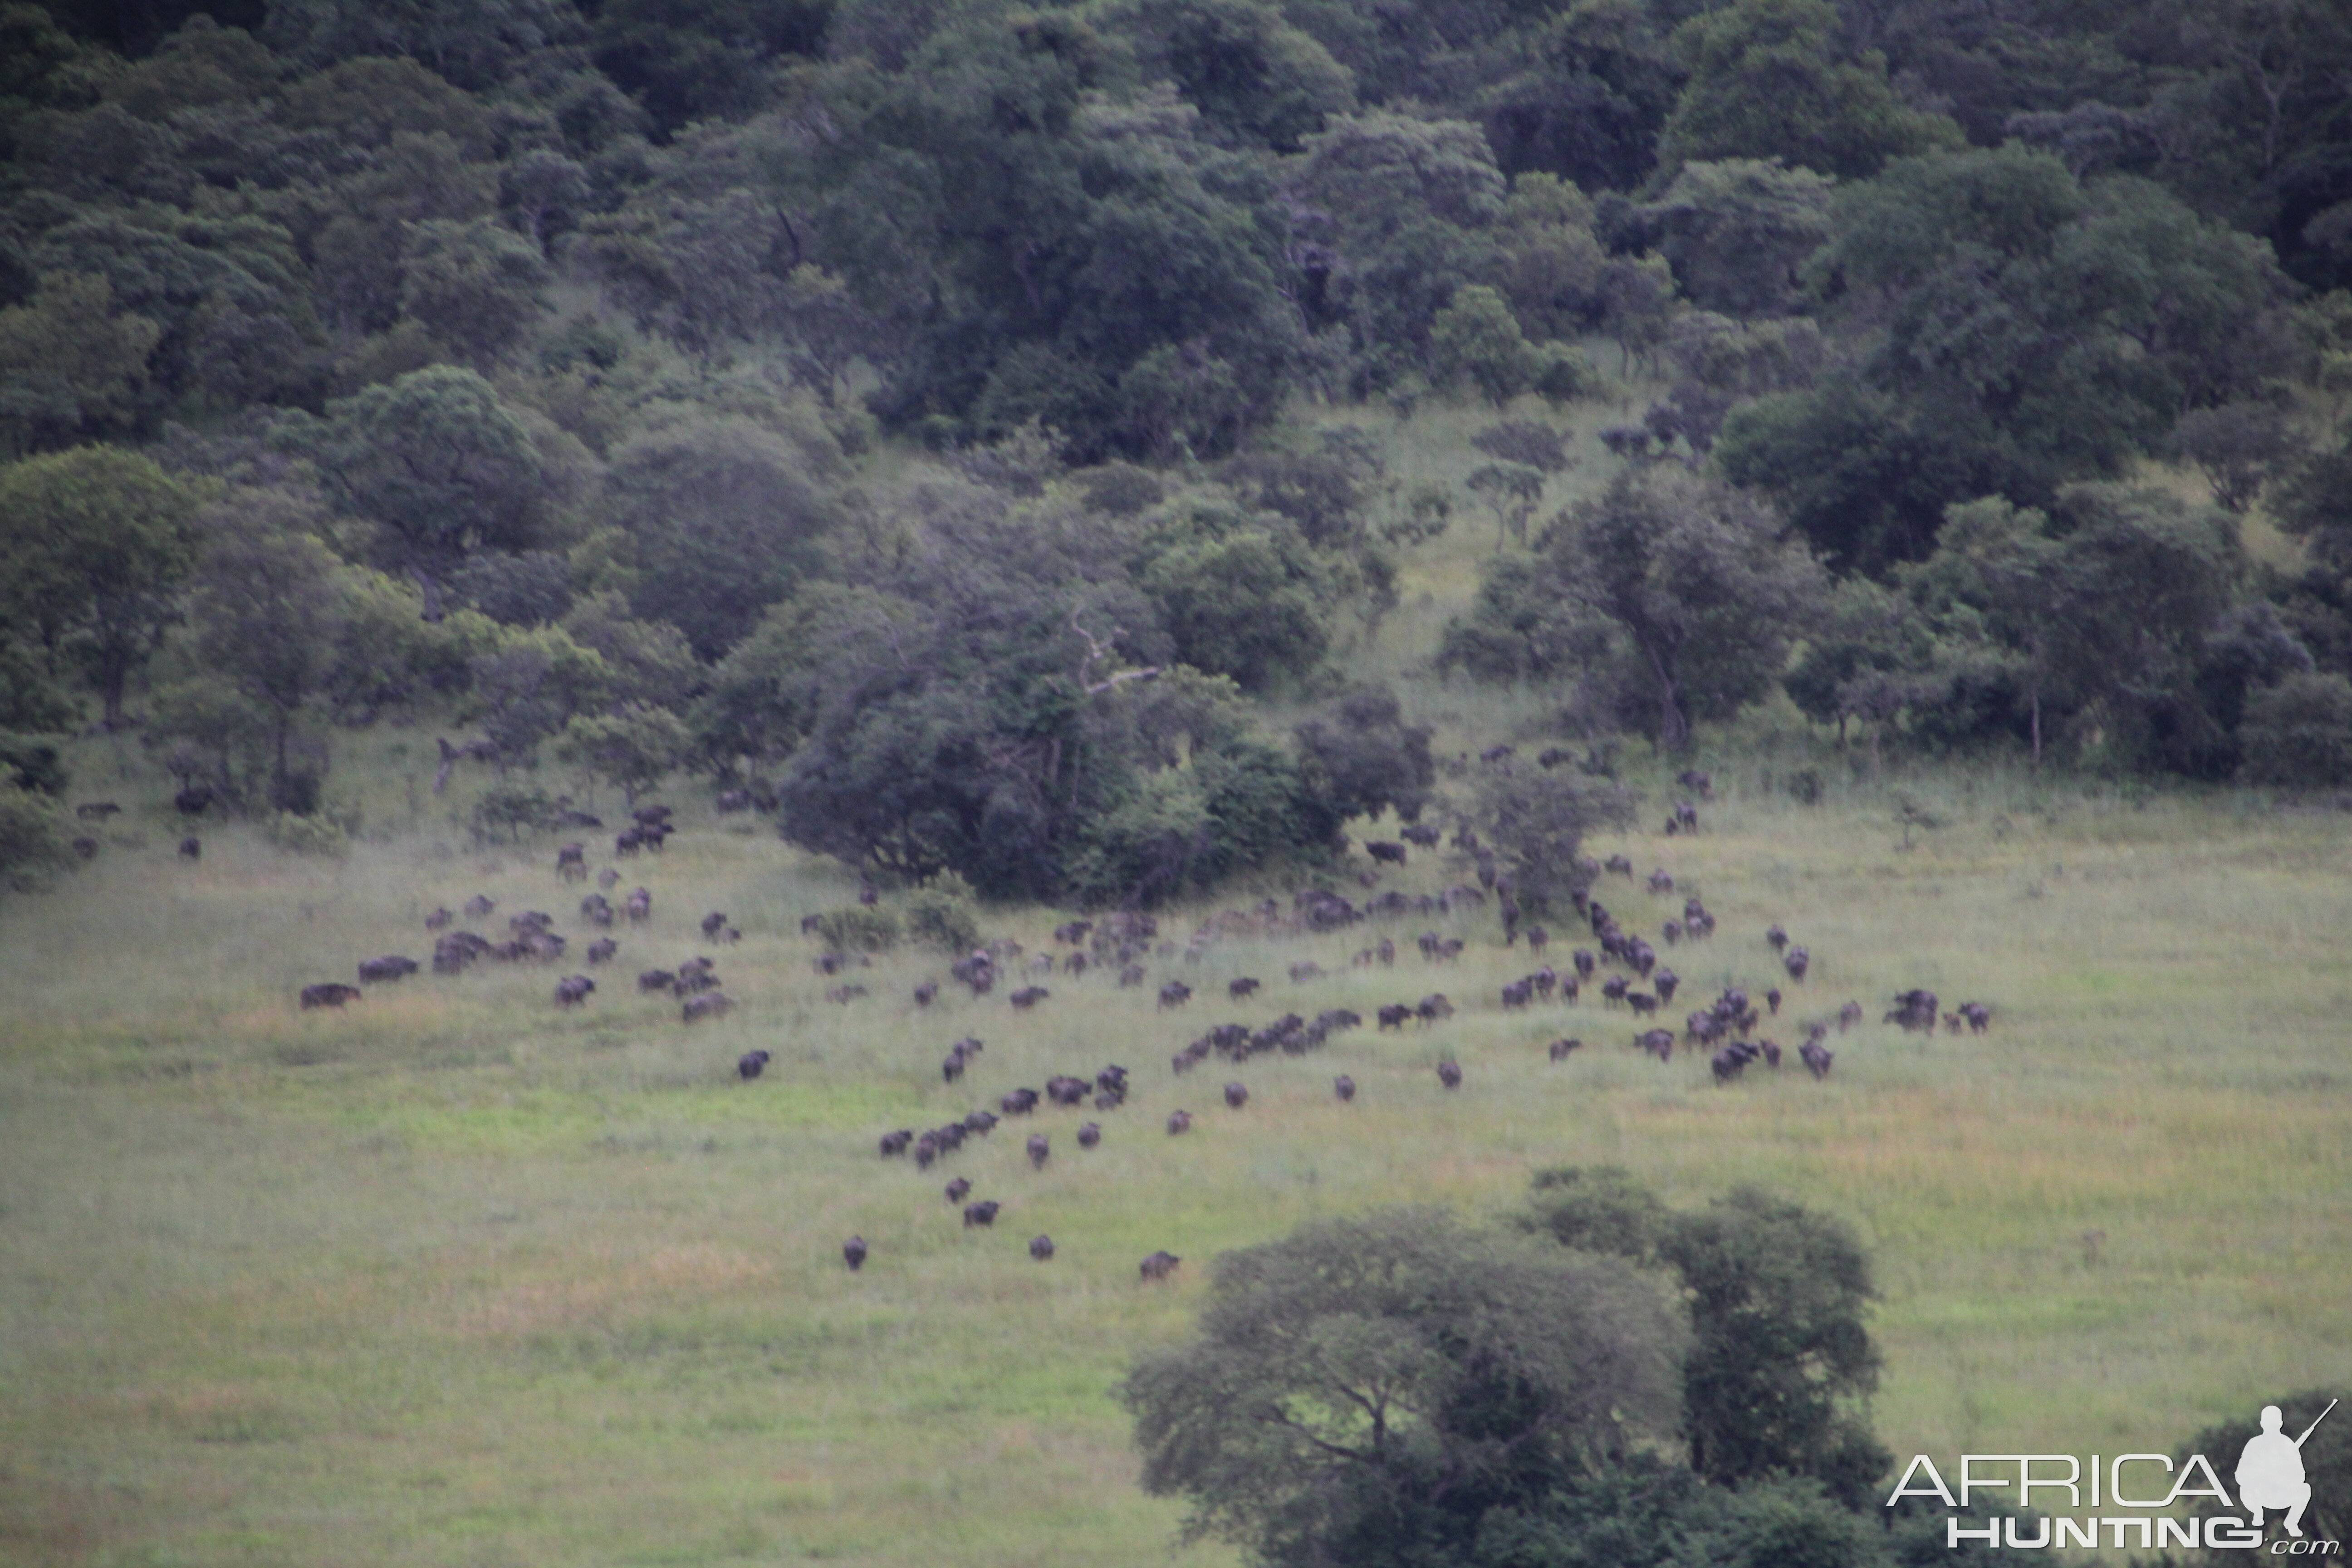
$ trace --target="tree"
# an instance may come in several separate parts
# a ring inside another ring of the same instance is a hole
[[[1164,75],[1225,140],[1295,153],[1301,137],[1322,129],[1327,116],[1356,108],[1351,76],[1311,37],[1286,24],[1279,9],[1247,0],[1137,0],[1122,21],[1138,40],[1140,63],[1154,76]]]
[[[1849,1507],[1868,1507],[1867,1489],[1890,1462],[1860,1417],[1856,1405],[1874,1389],[1880,1360],[1863,1322],[1874,1291],[1866,1257],[1846,1224],[1745,1186],[1665,1226],[1658,1255],[1677,1270],[1689,1292],[1694,1337],[1685,1373],[1685,1421],[1694,1470],[1724,1485],[1778,1473],[1815,1477]]]
[[[806,458],[782,436],[740,415],[703,415],[681,418],[633,437],[613,452],[598,509],[606,521],[625,531],[634,542],[640,576],[627,595],[638,616],[677,625],[702,658],[719,658],[815,564],[816,542],[835,520],[833,506],[808,476]]]
[[[266,525],[268,521],[217,533],[197,566],[191,596],[191,637],[202,668],[226,684],[263,715],[268,730],[270,805],[306,816],[316,806],[320,777],[297,766],[293,744],[299,723],[327,684],[341,617],[334,555],[310,534]]]
[[[196,542],[194,522],[200,498],[144,457],[112,447],[91,446],[0,468],[0,552],[10,563],[10,586],[0,593],[0,621],[31,626],[52,656],[63,650],[80,662],[102,703],[102,721],[110,729],[122,722],[125,690],[131,673],[152,655],[177,612],[174,595],[192,564]]]
[[[1498,290],[1481,283],[1456,289],[1451,301],[1433,320],[1430,330],[1432,374],[1441,384],[1474,383],[1487,401],[1499,407],[1533,386],[1542,368],[1538,352],[1527,342],[1507,301]]]
[[[551,503],[560,494],[556,472],[532,431],[474,371],[437,364],[328,404],[326,419],[290,416],[281,429],[281,444],[314,460],[345,508],[383,528],[391,563],[438,579],[477,549],[522,550],[542,542],[550,532]]]
[[[1660,159],[1668,168],[1698,160],[1780,158],[1841,179],[1867,178],[1891,159],[1964,145],[1959,127],[1947,117],[1910,110],[1894,94],[1884,57],[1871,51],[1841,61],[1835,41],[1841,19],[1829,0],[1737,0],[1731,6],[1696,16],[1675,31],[1671,46],[1690,74],[1661,134]]]
[[[1198,669],[1229,676],[1246,690],[1261,690],[1280,676],[1302,674],[1321,658],[1328,643],[1321,606],[1328,586],[1319,565],[1296,531],[1202,505],[1170,521],[1154,542],[1151,555],[1139,576],[1139,584],[1155,602],[1178,658]]]
[[[1524,463],[1500,462],[1483,465],[1466,478],[1464,484],[1493,510],[1498,524],[1496,549],[1500,549],[1507,536],[1525,544],[1528,521],[1540,503],[1545,481],[1544,470]]]
[[[9,782],[0,781],[0,883],[19,890],[38,886],[47,876],[74,863],[68,845],[69,824],[55,801]]]
[[[1799,300],[1802,264],[1829,238],[1832,179],[1811,170],[1750,159],[1687,163],[1646,216],[1659,229],[1659,246],[1686,295],[1700,307],[1743,319],[1787,314]]]
[[[1823,572],[1768,509],[1717,481],[1653,470],[1622,475],[1607,492],[1564,513],[1538,543],[1557,573],[1578,587],[1593,609],[1622,628],[1655,703],[1657,740],[1670,749],[1687,745],[1693,718],[1723,716],[1765,691],[1780,673],[1792,640],[1826,586]]]
[[[128,429],[139,411],[149,357],[162,332],[144,317],[115,311],[112,288],[103,277],[49,274],[41,278],[30,300],[0,310],[0,424],[11,453],[22,454],[70,444],[79,438],[119,433]]]
[[[1633,800],[1612,786],[1598,785],[1560,770],[1520,768],[1507,764],[1488,766],[1475,776],[1467,816],[1497,860],[1500,875],[1508,879],[1513,896],[1530,914],[1567,909],[1591,881],[1592,874],[1580,855],[1583,837],[1596,829],[1626,824],[1632,818]]]
[[[2247,776],[2256,783],[2298,787],[2332,787],[2352,782],[2352,683],[2340,674],[2307,672],[2288,675],[2275,685],[2248,693],[2241,734]]]
[[[1221,1257],[1196,1339],[1138,1362],[1121,1390],[1143,1451],[1145,1489],[1190,1500],[1189,1535],[1222,1535],[1272,1564],[1403,1560],[1410,1545],[1427,1551],[1466,1546],[1488,1509],[1532,1503],[1565,1479],[1594,1473],[1673,1426],[1676,1334],[1649,1283],[1615,1259],[1533,1249],[1505,1236],[1476,1233],[1438,1211],[1392,1210],[1359,1218],[1310,1221],[1286,1239]]]
[[[1523,1225],[1568,1247],[1673,1268],[1683,1287],[1693,1335],[1684,1371],[1684,1428],[1693,1471],[1720,1485],[1739,1486],[1777,1475],[1812,1478],[1849,1509],[1869,1508],[1867,1489],[1892,1460],[1862,1423],[1860,1405],[1874,1386],[1879,1359],[1863,1321],[1875,1294],[1866,1257],[1848,1225],[1749,1186],[1738,1188],[1696,1212],[1669,1210],[1622,1168],[1603,1167],[1539,1171]]]
[[[1436,778],[1428,727],[1405,724],[1395,694],[1385,684],[1360,686],[1348,692],[1294,731],[1302,761],[1321,774],[1319,792],[1342,816],[1370,816],[1392,807],[1402,820],[1416,820],[1429,799]]]
[[[461,223],[438,218],[412,226],[405,237],[400,298],[402,314],[424,325],[438,341],[478,363],[492,364],[505,356],[544,309],[548,270],[536,247],[485,217]]]
[[[2273,406],[2254,403],[2236,403],[2217,407],[2190,410],[2177,421],[2168,443],[2168,454],[2195,465],[2205,476],[2216,504],[2233,513],[2243,513],[2253,502],[2271,476],[2299,453],[2299,445],[2281,412]]]
[[[692,735],[677,716],[665,709],[633,702],[608,715],[573,715],[555,742],[557,759],[619,787],[632,809],[639,794],[652,789],[681,764],[692,744]]]

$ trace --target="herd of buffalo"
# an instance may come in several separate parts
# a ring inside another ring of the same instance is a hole
[[[1715,1082],[1729,1085],[1756,1062],[1779,1069],[1785,1047],[1760,1031],[1787,999],[1777,983],[1755,995],[1737,984],[1684,1016],[1679,1031],[1652,1022],[1675,998],[1681,980],[1649,938],[1629,928],[1594,893],[1605,875],[1634,880],[1634,867],[1622,855],[1586,865],[1589,889],[1573,895],[1574,910],[1591,940],[1547,963],[1554,935],[1525,919],[1492,860],[1465,826],[1453,843],[1479,866],[1481,886],[1459,885],[1433,896],[1386,891],[1360,905],[1325,888],[1298,891],[1286,912],[1276,899],[1204,921],[1181,951],[1194,963],[1223,935],[1319,935],[1374,919],[1434,918],[1499,903],[1507,946],[1524,939],[1538,966],[1499,988],[1504,1012],[1576,1005],[1587,992],[1647,1026],[1632,1036],[1631,1047],[1667,1062],[1679,1044],[1706,1052]],[[1008,1003],[1024,1012],[1051,997],[1045,977],[1112,973],[1122,989],[1149,984],[1148,959],[1176,956],[1150,914],[1120,910],[1097,921],[1070,921],[1054,930],[1054,950],[1025,958],[1020,942],[999,939],[956,960],[948,972],[977,1000],[1009,977]],[[1049,1108],[1110,1114],[1129,1099],[1129,1069],[1112,1063],[1087,1075],[1054,1074],[1042,1088],[1012,1088],[985,1107],[929,1129],[897,1128],[878,1137],[879,1154],[928,1170],[1008,1120]],[[1233,1021],[1209,1028],[1171,1057],[1179,1078],[1213,1056],[1237,1066],[1262,1053],[1304,1054],[1365,1021],[1356,1011],[1330,1007],[1311,1017],[1289,1011],[1260,1026]],[[434,973],[455,975],[478,962],[556,963],[570,949],[551,915],[533,910],[509,916],[503,941],[455,927],[458,916],[444,907],[427,916]],[[672,969],[646,969],[636,977],[639,992],[670,995],[688,1025],[723,1015],[731,1005],[710,957],[696,955]],[[1915,988],[1897,994],[1884,1019],[1909,1031],[1986,1032],[1991,1011],[1977,1001],[1944,1012],[1933,992]],[[581,920],[599,932],[650,920],[653,895],[642,886],[613,902],[620,874],[608,866],[579,905]],[[300,988],[301,1008],[341,1007],[363,994],[362,986],[399,982],[423,967],[411,957],[388,953],[357,964],[358,985],[327,981]],[[1817,1080],[1828,1077],[1835,1057],[1824,1041],[1862,1020],[1861,1005],[1848,1000],[1832,1014],[1798,1024],[1797,1060]],[[1717,921],[1698,897],[1687,897],[1655,930],[1665,950],[1711,940]],[[1439,1025],[1456,1011],[1443,991],[1377,1007],[1379,1031]],[[641,807],[614,844],[616,857],[659,849],[672,830],[667,806]],[[992,1227],[1005,1205],[997,1198],[971,1199],[971,1181],[957,1175],[942,1190],[965,1227]],[[1810,952],[1774,923],[1762,934],[1789,985],[1803,986],[1813,965]],[[940,1063],[943,1082],[961,1082],[985,1049],[978,1037],[958,1038]],[[1465,941],[1430,929],[1414,940],[1424,964],[1444,967],[1460,956]],[[558,1007],[582,1006],[597,989],[588,973],[568,973],[553,984]],[[1385,935],[1353,953],[1356,968],[1392,968],[1398,943]],[[562,845],[554,869],[563,881],[590,878],[584,844]],[[1183,1008],[1196,993],[1184,980],[1167,978],[1157,988],[1160,1010]],[[583,944],[584,963],[593,968],[617,956],[617,939],[600,933]],[[1043,1131],[1028,1134],[1024,1150],[1033,1170],[1053,1159],[1053,1136]],[[1142,1260],[1142,1279],[1165,1280],[1181,1260],[1163,1249]],[[723,911],[700,921],[702,936],[713,943],[740,939]],[[758,1048],[738,1058],[735,1072],[745,1082],[760,1079],[772,1057]],[[865,961],[828,951],[814,961],[820,974],[837,977]],[[1405,842],[1368,845],[1375,863],[1401,867],[1410,854]],[[1265,983],[1247,974],[1226,982],[1228,1001],[1251,1000]],[[1433,1067],[1442,1089],[1459,1089],[1464,1070],[1449,1054]],[[1081,1151],[1101,1145],[1103,1122],[1082,1120],[1072,1135]],[[872,1251],[863,1237],[851,1237],[841,1250],[849,1268],[859,1269]],[[1236,1079],[1222,1086],[1225,1108],[1238,1113],[1249,1104],[1249,1089]],[[1555,1064],[1584,1047],[1582,1038],[1562,1035],[1545,1048]],[[1656,898],[1675,894],[1674,877],[1656,869],[1640,885]],[[1696,832],[1696,811],[1687,802],[1675,807],[1669,831]],[[828,1000],[846,1005],[868,994],[866,986],[844,983],[825,992]],[[1424,849],[1439,843],[1437,828],[1412,824],[1402,837]],[[1324,975],[1320,965],[1307,960],[1287,967],[1294,984]],[[1193,1113],[1178,1108],[1163,1121],[1171,1137],[1190,1130]],[[935,1004],[940,985],[927,979],[912,991],[919,1010]],[[494,913],[493,901],[478,894],[462,910],[476,922]],[[1034,1259],[1051,1260],[1056,1246],[1042,1233],[1027,1243]],[[1357,1081],[1342,1073],[1332,1080],[1338,1100],[1354,1101]],[[820,918],[809,917],[803,931],[822,934]]]

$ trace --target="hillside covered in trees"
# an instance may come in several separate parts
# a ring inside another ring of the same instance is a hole
[[[291,0],[47,5],[0,6],[0,858],[19,871],[64,857],[59,736],[131,727],[190,798],[301,826],[330,812],[336,734],[401,714],[463,731],[503,781],[483,802],[492,830],[556,811],[537,758],[633,792],[688,767],[746,794],[797,843],[909,880],[952,869],[992,896],[1144,902],[1284,857],[1321,854],[1351,815],[1420,812],[1433,780],[1426,730],[1339,656],[1376,634],[1413,551],[1491,512],[1497,547],[1423,669],[1554,694],[1562,737],[1688,745],[1695,729],[1771,700],[1884,752],[2014,749],[2055,764],[2306,787],[2352,777],[2352,18],[2324,0],[1118,0],[1024,7],[985,0]],[[1406,482],[1369,430],[1457,400],[1493,405],[1461,487]],[[1606,406],[1609,472],[1570,506],[1546,507],[1566,418]]]

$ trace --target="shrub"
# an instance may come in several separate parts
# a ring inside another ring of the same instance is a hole
[[[478,840],[495,841],[502,833],[518,844],[526,831],[541,831],[551,826],[555,818],[555,805],[544,792],[518,782],[501,781],[491,785],[478,801],[471,813],[470,828]]]
[[[887,952],[896,945],[900,936],[899,921],[889,911],[877,907],[850,905],[817,916],[813,929],[832,950],[841,952]]]
[[[326,817],[285,811],[278,813],[267,826],[267,836],[274,846],[290,853],[340,858],[349,854],[350,837],[342,826]]]
[[[907,894],[901,903],[907,937],[915,942],[959,953],[968,952],[980,943],[976,900],[971,885],[953,870],[944,870],[926,879]]]
[[[58,807],[41,795],[9,783],[0,783],[0,877],[11,887],[21,889],[38,885],[47,874],[72,863],[68,824]]]
[[[2294,786],[2323,786],[2352,783],[2352,682],[2337,674],[2300,673],[2249,695],[2241,735],[2247,774],[2253,782]]]

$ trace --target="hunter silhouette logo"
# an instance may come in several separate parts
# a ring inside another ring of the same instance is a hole
[[[2264,1405],[2260,1414],[2261,1432],[2247,1442],[2237,1465],[2235,1476],[2250,1529],[2261,1530],[2265,1510],[2286,1510],[2284,1524],[2290,1536],[2302,1537],[2301,1521],[2311,1498],[2311,1488],[2305,1478],[2301,1447],[2338,1401],[2333,1400],[2301,1435],[2290,1440],[2282,1430],[2283,1413],[2278,1405]]]

